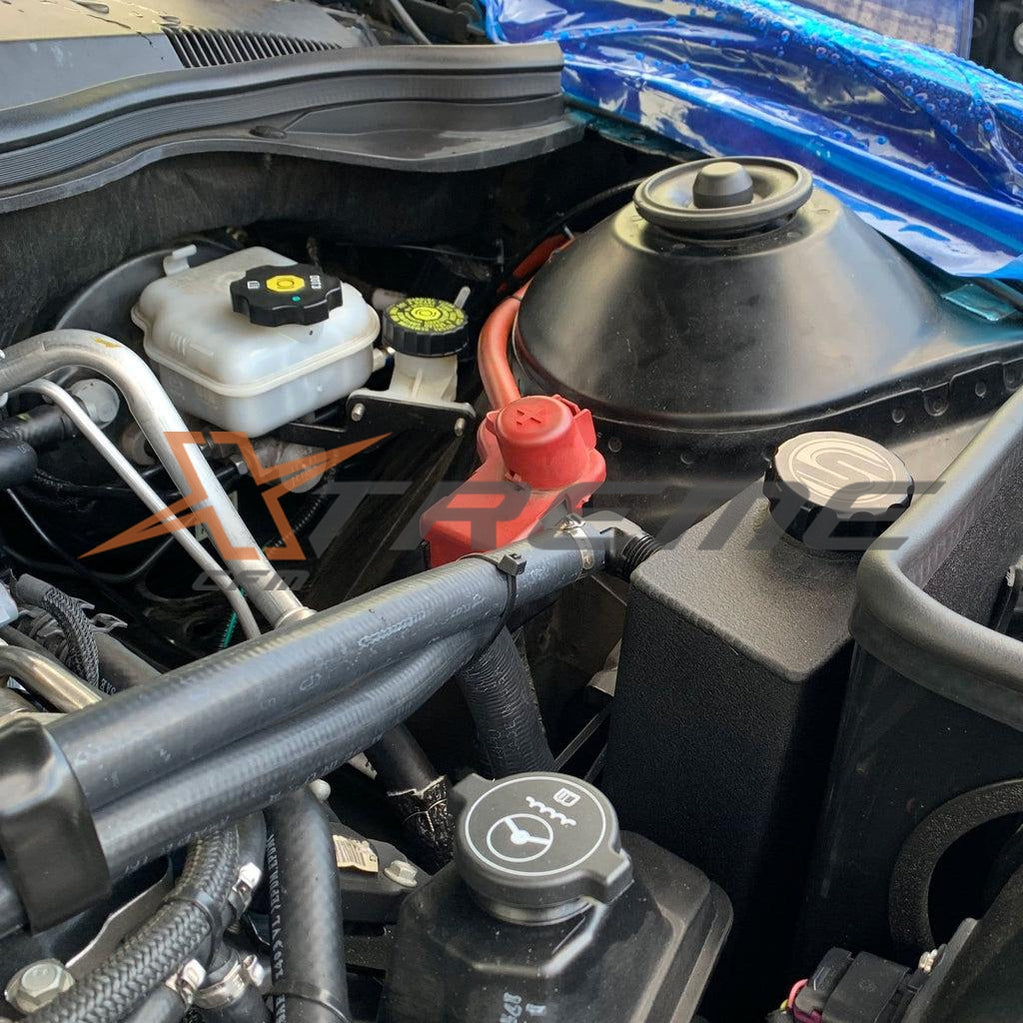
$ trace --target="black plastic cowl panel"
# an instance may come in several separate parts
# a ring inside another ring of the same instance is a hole
[[[34,35],[56,35],[28,61],[19,58],[25,43],[0,4],[0,212],[34,205],[93,189],[160,159],[197,152],[267,152],[374,166],[431,171],[479,169],[528,158],[577,140],[583,128],[566,117],[560,84],[561,52],[555,44],[516,46],[372,46],[358,25],[340,24],[315,5],[302,2],[248,5],[232,0],[210,5],[177,0],[177,7],[196,13],[217,10],[221,24],[208,28],[192,28],[176,15],[163,15],[144,32],[117,33],[101,16],[102,30],[64,23],[50,31],[43,23]],[[285,25],[256,16],[266,8],[289,13]],[[58,73],[53,61],[86,71]],[[67,16],[67,0],[54,8]]]
[[[49,0],[31,3],[0,3],[0,111],[74,94],[107,83],[139,76],[192,68],[270,59],[288,54],[370,45],[374,40],[364,20],[356,17],[340,18],[309,0],[283,3],[272,0]]]

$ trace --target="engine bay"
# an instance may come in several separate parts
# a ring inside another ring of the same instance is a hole
[[[445,23],[462,45],[415,47],[380,10],[295,3],[221,12],[201,33],[165,12],[116,45],[81,28],[92,4],[62,11],[67,80],[46,96],[10,93],[10,126],[29,140],[0,149],[0,661],[0,974],[5,1018],[54,1023],[475,1023],[611,1021],[634,1023],[997,1023],[1018,1018],[1023,901],[1021,570],[1023,453],[1023,297],[1007,284],[953,277],[878,233],[800,163],[767,154],[706,159],[567,119],[555,45],[483,48],[465,10]],[[111,143],[108,129],[130,115],[90,62],[112,52],[143,78],[164,126]],[[230,129],[175,121],[206,89],[256,103],[245,80],[281,59],[258,101],[305,79],[275,114],[220,114]],[[31,58],[0,6],[2,76]],[[4,177],[16,153],[34,154],[33,175]],[[333,53],[340,92],[313,70]]]

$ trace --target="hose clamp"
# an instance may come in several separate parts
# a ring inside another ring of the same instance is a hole
[[[556,526],[555,532],[571,537],[575,541],[579,551],[583,573],[588,574],[597,568],[598,561],[594,540],[583,519],[575,515],[569,515]]]
[[[197,990],[194,996],[194,1004],[201,1009],[218,1009],[235,1004],[244,996],[250,987],[260,990],[266,979],[266,971],[255,954],[250,954],[232,964],[222,978]]]
[[[248,862],[240,866],[236,882],[232,888],[227,900],[236,918],[240,918],[250,904],[254,892],[262,880],[263,871],[255,862]]]
[[[190,1007],[195,999],[196,993],[206,978],[206,972],[201,963],[194,959],[190,959],[174,974],[164,982],[166,987],[173,991],[179,996],[186,1007]]]

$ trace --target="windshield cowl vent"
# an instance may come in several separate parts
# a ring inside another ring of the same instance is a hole
[[[195,28],[164,27],[164,31],[184,67],[211,67],[265,60],[305,53],[318,52],[340,48],[336,43],[298,38],[271,33],[259,33],[230,30],[218,30]]]

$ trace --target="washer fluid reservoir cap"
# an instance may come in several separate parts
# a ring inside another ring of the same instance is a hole
[[[812,547],[827,548],[833,538],[876,538],[909,507],[914,489],[914,481],[902,459],[881,445],[861,436],[835,431],[817,431],[799,435],[778,446],[765,476],[764,491],[776,522],[791,535]]]
[[[739,157],[732,160],[711,159],[684,164],[659,172],[641,183],[634,194],[634,202],[639,213],[648,222],[677,234],[695,237],[736,237],[756,232],[799,210],[810,197],[813,187],[812,174],[800,165],[781,159],[754,157]]]
[[[632,883],[631,861],[622,850],[616,815],[609,801],[598,789],[573,777],[552,773],[536,772],[490,781],[472,774],[453,789],[456,807],[461,810],[455,834],[455,861],[462,878],[480,902],[492,914],[508,921],[541,923],[564,918],[586,908],[588,899],[609,904]]]
[[[332,310],[340,306],[344,300],[341,280],[311,265],[294,264],[290,266],[261,266],[251,269],[240,279],[232,282],[230,289],[233,311],[247,317],[251,323],[262,326],[273,327],[289,324],[312,325],[327,320]]]

